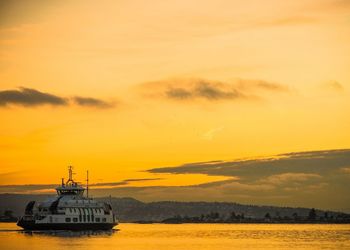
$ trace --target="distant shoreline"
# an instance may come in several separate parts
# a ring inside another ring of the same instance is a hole
[[[212,222],[204,223],[206,222],[197,223],[191,222],[173,223],[155,222],[157,221],[151,222],[147,222],[139,221],[137,222],[121,222],[118,224],[166,224],[170,225],[189,224],[223,224],[221,225],[227,224],[225,225],[234,224],[267,224],[274,225],[283,224],[298,225],[296,224],[303,225],[346,225],[346,224],[350,225],[350,222],[237,222],[233,223],[219,222],[218,223]],[[17,221],[0,221],[0,223],[17,223]]]
[[[177,222],[179,223],[172,222],[174,223],[166,222],[161,222],[153,221],[155,222],[145,221],[138,221],[134,222],[124,222],[125,223],[144,224],[190,224],[329,224],[327,225],[334,224],[350,224],[350,222],[349,221],[345,222],[260,222],[256,221],[244,222]],[[120,222],[121,225],[123,222]]]

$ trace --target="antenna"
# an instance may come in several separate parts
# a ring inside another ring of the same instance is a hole
[[[89,197],[89,193],[88,195],[89,189],[89,172],[87,169],[87,174],[86,185],[86,189],[87,199]]]
[[[68,167],[69,171],[69,180],[67,181],[72,181],[73,169],[73,167],[71,166]]]

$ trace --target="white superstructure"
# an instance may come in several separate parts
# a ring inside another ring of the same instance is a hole
[[[94,200],[84,195],[85,188],[73,181],[72,174],[73,176],[72,167],[69,167],[69,177],[67,182],[65,184],[63,178],[61,186],[56,188],[57,196],[49,199],[43,202],[37,203],[34,201],[29,202],[26,207],[24,216],[19,220],[18,225],[26,229],[70,229],[74,230],[79,229],[109,229],[118,224],[112,209],[111,204]]]

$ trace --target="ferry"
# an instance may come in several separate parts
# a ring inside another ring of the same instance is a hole
[[[85,188],[73,180],[73,171],[71,165],[69,168],[69,177],[67,182],[64,182],[64,178],[62,178],[62,184],[56,188],[57,196],[51,198],[43,202],[30,201],[26,206],[24,215],[18,220],[17,225],[26,230],[109,230],[118,224],[116,216],[113,212],[112,207],[110,203],[96,201],[88,196],[88,171],[87,174],[86,196],[84,196]]]

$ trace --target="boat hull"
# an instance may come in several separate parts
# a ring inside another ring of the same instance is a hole
[[[27,221],[21,220],[16,224],[20,227],[21,227],[26,230],[111,230],[115,225],[116,227],[117,223],[35,223],[35,221]]]

